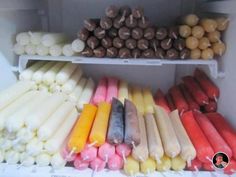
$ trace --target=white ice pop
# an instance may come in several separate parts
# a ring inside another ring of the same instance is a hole
[[[48,140],[55,132],[60,126],[65,119],[66,119],[68,115],[72,110],[75,106],[71,102],[67,101],[69,102],[65,102],[59,106],[49,118],[43,124],[39,129],[37,134],[39,139],[39,140],[44,141]]]
[[[29,44],[25,46],[25,51],[27,55],[35,55],[36,53],[36,46],[32,44]]]
[[[73,127],[73,126],[77,119],[78,115],[78,113],[75,108],[74,108],[68,116],[60,126],[50,139],[45,142],[44,147],[46,149],[48,153],[53,154],[57,152],[62,147],[63,143]]]
[[[60,153],[61,152],[58,152],[54,154],[51,159],[51,162],[50,162],[54,170],[55,169],[60,169],[64,167],[65,167],[66,163],[66,161],[62,156]]]
[[[21,55],[25,54],[25,46],[21,45],[17,43],[15,44],[14,44],[13,48],[13,52],[17,55]]]
[[[29,32],[30,40],[31,43],[35,45],[39,45],[41,43],[43,35],[47,33],[44,32]]]
[[[119,84],[118,95],[119,100],[124,104],[124,100],[129,98],[128,87],[128,83],[126,81],[122,81],[122,79]]]
[[[91,98],[93,94],[95,85],[94,81],[90,78],[87,81],[87,82],[83,91],[81,94],[77,103],[77,107],[80,111],[81,110],[83,109],[83,105],[90,102]]]
[[[26,148],[26,146],[24,144],[18,143],[12,146],[12,150],[13,150],[19,153],[25,152]]]
[[[56,83],[61,84],[59,85],[63,85],[70,77],[72,73],[76,70],[77,67],[78,66],[72,63],[68,62],[59,72],[56,76]]]
[[[61,86],[56,83],[54,83],[50,85],[49,91],[52,93],[57,93],[61,92]]]
[[[84,88],[87,81],[87,79],[85,78],[81,78],[80,80],[72,92],[72,93],[69,94],[69,100],[75,103],[77,103],[78,100]]]
[[[44,46],[49,47],[53,46],[53,45],[65,42],[67,39],[66,35],[61,33],[47,33],[49,34],[44,34],[42,38],[42,41],[41,42]]]
[[[64,94],[60,93],[55,93],[47,99],[45,101],[40,107],[31,114],[25,118],[25,124],[27,127],[29,129],[33,131],[33,130],[37,130],[49,117],[63,102],[64,100],[65,102],[66,97]]]
[[[41,56],[45,56],[49,55],[49,48],[41,44],[40,44],[38,45],[37,45],[36,49],[36,53]]]
[[[0,130],[3,130],[5,127],[5,120],[12,114],[17,110],[21,108],[23,104],[24,105],[26,103],[35,96],[35,92],[37,91],[31,91],[29,92],[28,92],[23,95],[17,99],[12,103],[0,112]]]
[[[36,133],[32,131],[29,131],[27,128],[23,127],[25,128],[21,128],[17,133],[17,140],[19,140],[19,142],[24,144],[30,142],[30,140],[34,139],[32,138],[35,137]]]
[[[4,139],[3,143],[0,145],[0,149],[4,151],[10,150],[12,147],[12,141],[8,139]]]
[[[83,73],[81,69],[82,68],[77,67],[77,68],[73,73],[69,79],[69,80],[64,83],[62,87],[62,92],[66,93],[67,94],[71,93],[76,86],[76,85],[80,79]]]
[[[20,153],[13,150],[8,150],[10,151],[6,151],[5,155],[5,159],[8,165],[9,164],[17,164],[19,162],[20,158]]]
[[[47,62],[46,64],[41,67],[33,74],[32,79],[34,81],[38,84],[40,84],[43,80],[43,75],[55,65],[55,63],[53,62]]]
[[[44,65],[45,63],[44,61],[40,61],[35,63],[34,64],[26,69],[20,73],[19,78],[21,80],[31,80],[33,73],[37,71],[40,67]]]
[[[0,163],[2,163],[5,159],[5,151],[1,150],[0,151]]]
[[[52,46],[49,48],[49,53],[50,55],[55,57],[63,55],[62,54],[62,52],[64,44],[56,44]]]
[[[38,89],[39,91],[44,92],[49,92],[49,88],[50,89],[48,85],[44,84],[39,84]]]
[[[50,155],[46,153],[42,153],[36,156],[36,164],[41,167],[48,166],[50,163],[51,159],[51,155]]]
[[[35,157],[29,155],[25,152],[24,152],[20,154],[20,164],[21,162],[22,166],[29,167],[33,165],[34,165],[35,161]]]
[[[10,132],[15,132],[20,131],[20,129],[24,126],[25,118],[26,117],[34,112],[35,109],[40,108],[41,105],[44,100],[49,97],[49,94],[46,92],[36,92],[35,96],[27,103],[21,108],[17,111],[14,112],[6,121],[6,129]]]
[[[21,45],[26,45],[30,43],[30,37],[28,33],[29,32],[24,32],[20,33],[16,35],[16,39],[17,43],[19,43]]]
[[[74,52],[78,52],[78,53],[83,51],[85,47],[85,45],[84,41],[80,40],[81,39],[77,39],[73,41],[72,44],[72,49]]]
[[[38,138],[34,137],[26,146],[26,151],[28,155],[33,156],[40,155],[38,154],[42,153],[44,144],[43,143],[43,142],[38,140]]]
[[[71,44],[65,44],[63,47],[62,51],[63,55],[68,56],[74,56],[76,53],[73,51],[72,46]]]
[[[44,83],[49,85],[55,82],[55,79],[57,74],[60,70],[65,64],[64,62],[58,62],[43,75],[43,81]]]

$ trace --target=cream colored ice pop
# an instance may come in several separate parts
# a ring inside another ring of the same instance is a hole
[[[52,93],[56,93],[61,92],[61,86],[56,83],[54,83],[50,85],[49,91]]]
[[[15,43],[17,44],[14,44],[13,48],[13,52],[17,55],[21,55],[25,54],[25,46],[19,44],[19,43]]]
[[[148,113],[152,113],[153,115],[154,111],[154,104],[155,106],[154,100],[152,95],[151,90],[146,88],[147,89],[143,89],[144,106],[144,107],[146,115]]]
[[[66,97],[64,94],[60,93],[55,93],[53,94],[47,99],[46,99],[44,104],[41,105],[34,113],[30,115],[25,118],[25,125],[26,125],[28,129],[33,130],[37,130],[49,117],[61,104],[65,101]]]
[[[144,117],[143,116],[139,114],[138,117],[139,124],[140,130],[140,140],[141,140],[139,145],[134,148],[133,147],[132,154],[132,155],[135,160],[143,162],[147,160],[149,155],[148,148],[147,135],[146,130]]]
[[[39,45],[41,43],[43,35],[47,33],[44,32],[29,32],[30,40],[30,42],[34,45]]]
[[[85,47],[85,42],[79,39],[77,39],[73,41],[71,45],[72,45],[72,49],[74,52],[78,52],[78,53],[83,51]]]
[[[130,87],[128,87],[128,99],[133,102],[132,92],[132,88]]]
[[[87,81],[87,79],[83,77],[83,78],[80,79],[80,80],[72,92],[71,94],[70,92],[69,99],[69,100],[75,103],[77,103],[77,101],[78,101],[81,94],[84,88]]]
[[[5,155],[5,159],[7,163],[8,164],[12,164],[10,165],[17,164],[19,162],[20,158],[20,153],[13,150],[8,150],[10,151],[6,151]]]
[[[42,92],[49,92],[49,88],[50,90],[49,86],[48,86],[45,84],[39,84],[38,86],[38,90]]]
[[[43,124],[39,129],[37,133],[39,140],[44,141],[48,140],[60,126],[64,121],[67,117],[67,116],[72,110],[75,106],[70,102],[67,101],[67,102],[62,103],[54,112]]]
[[[161,137],[165,153],[170,157],[174,158],[175,157],[180,153],[181,149],[176,135],[170,119],[167,113],[163,108],[159,106],[155,106],[155,116],[158,128],[160,132]]]
[[[5,151],[1,150],[0,151],[0,163],[2,163],[5,159]]]
[[[129,98],[128,83],[125,81],[121,80],[119,84],[118,95],[119,100],[124,104],[124,100],[126,99],[130,99]]]
[[[19,153],[25,152],[26,148],[26,146],[24,144],[18,143],[16,145],[15,143],[12,147],[12,151],[13,150]]]
[[[155,171],[156,169],[156,164],[155,160],[151,159],[153,158],[149,158],[145,161],[140,163],[140,168],[142,173],[147,174],[149,174]]]
[[[42,38],[41,42],[44,46],[49,47],[53,46],[53,45],[65,42],[67,39],[66,35],[61,33],[47,33],[49,34],[44,34]]]
[[[127,175],[132,176],[133,176],[138,173],[139,173],[140,169],[139,162],[132,158],[132,156],[129,156],[128,158],[127,156],[126,163],[124,163],[124,171]]]
[[[67,62],[65,66],[63,66],[63,67],[58,73],[56,76],[56,83],[60,85],[63,85],[70,77],[72,73],[76,70],[77,66],[78,65],[69,62],[68,63]]]
[[[36,49],[36,53],[40,56],[47,56],[49,53],[49,48],[41,44],[40,44],[38,45],[37,45]]]
[[[36,133],[28,130],[28,129],[24,127],[25,128],[21,128],[17,133],[16,137],[17,137],[16,141],[20,141],[18,142],[25,144],[29,142],[34,136],[35,138]]]
[[[140,114],[144,115],[145,110],[144,112],[145,105],[144,107],[144,101],[141,88],[137,87],[133,87],[132,92],[132,100],[135,105],[137,109]]]
[[[51,45],[53,46],[49,47],[49,53],[50,55],[55,57],[63,55],[62,54],[62,52],[64,44],[54,44],[56,45]]]
[[[60,152],[58,152],[54,154],[51,158],[51,162],[50,162],[54,170],[55,169],[59,169],[63,168],[66,164],[66,160],[61,156]]]
[[[8,131],[9,132],[15,132],[20,131],[20,130],[24,125],[24,121],[25,117],[26,117],[30,114],[37,108],[41,106],[41,103],[49,97],[49,94],[46,92],[36,92],[36,93],[33,98],[18,110],[14,112],[11,116],[9,116],[5,123],[6,128]]]
[[[28,32],[23,32],[16,35],[16,42],[19,43],[19,44],[24,46],[25,45],[29,44],[30,40],[30,36],[29,36]]]
[[[181,122],[179,115],[178,110],[174,110],[176,111],[173,111],[169,114],[170,116],[171,121],[176,134],[180,145],[181,147],[180,157],[184,160],[190,165],[191,161],[196,157],[196,151],[186,131]]]
[[[65,62],[57,62],[54,66],[43,75],[43,81],[44,83],[49,85],[55,82],[57,73],[58,73],[65,64]]]
[[[37,91],[31,91],[29,92],[28,92],[24,94],[17,99],[12,103],[0,112],[0,131],[4,129],[5,127],[5,119],[6,121],[9,116],[10,116],[16,111],[22,107],[22,105],[23,105],[33,98],[35,96],[36,92]]]
[[[40,154],[43,150],[43,142],[39,141],[38,138],[34,137],[26,146],[26,151],[29,156],[36,156]]]
[[[90,77],[87,81],[87,82],[82,93],[81,94],[77,103],[77,107],[80,111],[81,110],[83,109],[83,105],[90,102],[90,100],[92,97],[94,90],[95,84],[94,82]]]
[[[4,142],[0,145],[0,149],[4,151],[6,151],[12,148],[12,141],[8,139],[4,139]]]
[[[51,159],[51,155],[50,155],[46,153],[39,153],[41,154],[37,155],[35,160],[37,165],[40,167],[48,166],[50,163]]]
[[[45,142],[44,147],[48,152],[48,153],[53,154],[57,152],[59,150],[67,136],[68,136],[70,132],[73,127],[73,126],[77,119],[78,115],[78,113],[74,107],[73,109],[66,119],[64,121],[50,139]]]
[[[74,56],[76,53],[73,51],[72,46],[71,44],[65,44],[62,51],[63,55],[68,56]]]
[[[21,162],[22,166],[29,167],[34,165],[35,161],[35,157],[31,156],[30,156],[25,152],[24,152],[20,154],[20,164]]]
[[[43,75],[55,65],[55,63],[53,62],[48,62],[44,65],[33,74],[32,79],[34,81],[38,84],[40,84],[43,80]]]
[[[29,44],[25,46],[25,53],[28,55],[35,55],[36,53],[36,46],[31,44]]]
[[[171,166],[171,160],[168,156],[164,155],[161,159],[161,161],[160,162],[156,162],[157,164],[157,170],[163,172],[161,171],[166,171],[170,170]]]
[[[35,63],[34,64],[26,69],[20,73],[19,78],[21,80],[31,80],[32,78],[32,76],[34,73],[35,72],[42,66],[46,63],[44,61],[40,61]]]
[[[162,142],[160,136],[155,119],[153,115],[153,114],[149,114],[151,113],[145,115],[146,130],[147,130],[148,143],[149,155],[158,162],[160,162],[160,159],[163,157],[164,153]]]
[[[79,81],[83,73],[80,67],[77,67],[77,68],[73,73],[69,79],[63,84],[62,88],[62,92],[63,92],[67,94],[71,93],[76,86],[76,85]]]
[[[171,159],[171,168],[175,171],[179,171],[183,170],[186,166],[186,161],[181,158],[180,156],[176,156],[176,157]]]
[[[4,90],[0,92],[0,110],[1,110],[8,105],[14,101],[22,95],[28,91],[33,88],[34,83],[30,81],[18,81],[17,83]]]

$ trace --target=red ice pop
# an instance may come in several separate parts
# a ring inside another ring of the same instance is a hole
[[[110,77],[109,79],[108,77],[108,84],[107,91],[106,102],[107,102],[111,103],[112,101],[113,96],[115,98],[117,98],[118,94],[118,81],[119,83],[118,79]]]
[[[191,161],[191,166],[189,166],[188,165],[187,170],[194,171],[199,171],[202,167],[202,162],[196,158],[195,159]]]
[[[155,101],[156,105],[158,105],[162,107],[169,113],[170,113],[170,109],[168,105],[167,101],[162,91],[160,90],[162,89],[158,89],[158,90],[155,97]]]
[[[168,105],[168,106],[172,112],[173,111],[176,109],[176,108],[171,97],[169,93],[167,93],[165,97],[167,101]]]

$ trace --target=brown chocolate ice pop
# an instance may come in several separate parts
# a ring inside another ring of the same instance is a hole
[[[168,38],[161,41],[161,47],[165,50],[167,50],[171,48],[172,46],[172,39],[170,38]]]
[[[185,48],[185,49],[182,50],[179,55],[180,55],[180,59],[189,59],[191,54],[191,51],[190,50]]]
[[[125,48],[121,48],[119,51],[119,54],[118,54],[120,58],[131,58],[131,51],[129,49]]]
[[[179,28],[175,26],[174,27],[170,27],[168,33],[168,37],[172,39],[177,39],[179,35],[179,31],[178,33],[179,29]]]
[[[106,52],[106,56],[110,58],[116,58],[118,54],[118,49],[114,47],[111,47],[107,49]]]
[[[88,19],[84,20],[84,27],[89,31],[94,31],[97,26],[96,20],[92,19]]]
[[[104,57],[106,53],[106,51],[103,47],[99,47],[95,49],[94,48],[94,52],[93,50],[95,57],[100,58]]]
[[[153,50],[154,48],[155,53],[156,52],[158,47],[160,46],[160,42],[156,39],[154,39],[150,41],[150,46]]]
[[[118,30],[117,29],[112,27],[112,29],[111,27],[108,31],[108,36],[112,38],[114,38],[118,36]]]
[[[156,49],[155,54],[156,58],[160,59],[164,59],[165,55],[165,51],[161,48],[157,48],[157,51]]]
[[[88,47],[86,47],[81,53],[82,55],[88,57],[92,57],[93,55],[94,54],[92,49]]]
[[[122,6],[120,9],[120,15],[124,17],[128,17],[131,13],[131,8],[128,6]]]
[[[141,39],[143,36],[143,30],[140,28],[136,28],[132,29],[132,33],[131,31],[132,38],[133,38],[137,40]]]
[[[130,29],[126,27],[123,27],[119,29],[118,33],[120,38],[124,40],[126,40],[130,37],[131,33]]]
[[[90,33],[86,28],[82,28],[77,34],[78,38],[83,41],[86,41],[88,38],[90,34]]]
[[[149,44],[148,40],[144,39],[140,39],[140,41],[139,39],[137,45],[140,50],[144,50],[148,49],[149,45]]]
[[[100,21],[100,25],[103,29],[107,30],[111,28],[113,24],[113,22],[111,18],[107,17],[102,17]]]
[[[144,14],[144,9],[141,7],[135,7],[134,9],[133,7],[132,14],[134,18],[141,18]]]
[[[112,43],[113,41],[110,37],[106,37],[102,39],[101,42],[101,43],[104,48],[108,48],[112,47]]]
[[[150,49],[145,50],[143,51],[141,56],[144,58],[155,58],[155,54],[154,50]]]
[[[186,46],[185,44],[185,40],[181,38],[177,38],[179,39],[174,40],[173,47],[174,45],[174,48],[180,51],[182,51]]]
[[[167,49],[166,56],[168,59],[177,59],[179,57],[179,53],[176,49],[172,48],[168,50]]]
[[[168,33],[167,29],[165,28],[158,28],[156,31],[156,39],[161,40],[165,39],[167,37]]]
[[[153,39],[155,36],[155,29],[152,27],[150,27],[144,30],[144,38],[145,38],[149,40]]]
[[[87,41],[87,45],[92,49],[94,49],[99,45],[99,41],[96,37],[92,36],[90,37],[89,37]]]
[[[125,41],[125,46],[129,49],[135,49],[137,46],[137,41],[134,39],[131,38]]]
[[[117,6],[111,5],[107,7],[105,11],[106,16],[110,18],[114,18],[118,15],[119,11],[119,8]]]
[[[125,21],[125,17],[119,15],[119,16],[116,17],[113,21],[113,26],[118,29],[122,27],[124,25]]]
[[[118,37],[117,37],[113,39],[113,46],[119,49],[120,47],[121,49],[124,45],[124,41]]]
[[[106,32],[103,28],[99,27],[97,27],[94,31],[94,35],[99,39],[103,39],[105,37],[106,33]]]
[[[134,18],[132,14],[128,16],[125,21],[125,25],[129,28],[133,28],[137,27],[138,22],[136,18]]]
[[[139,49],[136,49],[132,50],[132,57],[135,58],[140,58],[141,54],[141,51]]]
[[[138,25],[140,28],[145,29],[149,27],[150,26],[150,22],[148,18],[143,16],[138,20]]]

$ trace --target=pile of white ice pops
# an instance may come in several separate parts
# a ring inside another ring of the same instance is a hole
[[[78,39],[75,40],[71,43],[66,35],[62,33],[58,33],[38,32],[23,32],[16,35],[16,43],[13,48],[14,53],[18,55],[22,55],[24,54],[31,55],[35,55],[46,56],[50,55],[55,57],[64,55],[65,56],[72,56],[77,55],[81,52],[82,52],[85,46],[84,42]]]
[[[95,83],[91,78],[87,79],[82,76],[83,72],[79,66],[75,64],[69,62],[65,62],[39,61],[30,66],[19,75],[19,79],[22,80],[33,81],[35,84],[35,89],[52,93],[61,92],[65,93],[68,97],[69,100],[76,104],[78,109],[80,110],[83,108],[83,104],[89,103],[93,93],[95,87]]]

